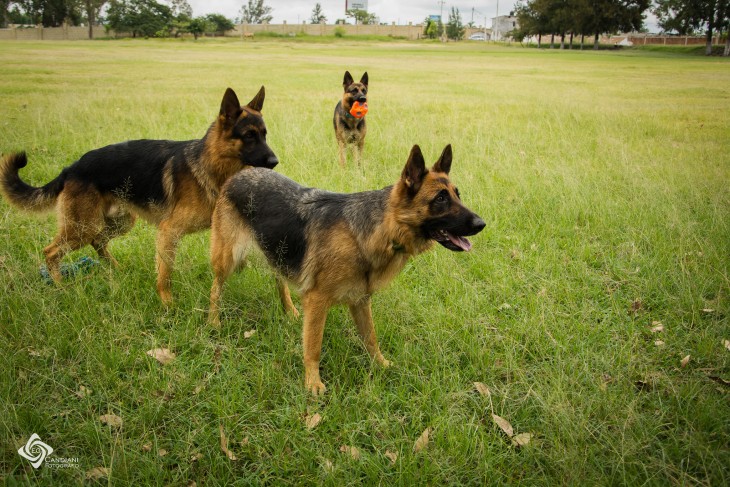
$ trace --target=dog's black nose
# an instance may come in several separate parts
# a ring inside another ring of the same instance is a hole
[[[266,167],[272,169],[279,163],[279,161],[277,157],[272,155],[267,160],[267,162]]]
[[[360,96],[357,101],[358,101],[362,103],[366,102],[367,100],[366,96]]]
[[[480,217],[476,216],[475,216],[471,222],[471,226],[475,234],[479,232],[485,228],[486,224]]]

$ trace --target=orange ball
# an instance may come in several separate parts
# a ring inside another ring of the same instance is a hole
[[[367,103],[361,103],[356,101],[354,102],[350,111],[350,114],[354,117],[359,119],[364,117],[368,111],[368,107]]]

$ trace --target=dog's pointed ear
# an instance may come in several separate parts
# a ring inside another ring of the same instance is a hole
[[[265,96],[265,90],[264,86],[262,86],[256,96],[249,102],[247,106],[253,110],[261,112],[263,107]]]
[[[407,162],[401,176],[401,179],[408,189],[410,194],[416,194],[420,188],[423,181],[428,172],[425,165],[425,161],[420,148],[418,145],[414,145],[411,151]]]
[[[349,72],[350,71],[346,71],[344,75],[343,84],[343,88],[346,90],[354,81],[353,77],[352,76]]]
[[[242,111],[239,101],[235,93],[231,88],[227,88],[222,100],[220,111],[220,116],[224,118],[228,122],[234,122],[240,115]]]
[[[442,172],[448,175],[450,171],[452,160],[452,148],[450,143],[444,149],[440,157],[434,165],[432,170],[436,172]]]
[[[362,76],[360,80],[360,84],[361,83],[367,87],[368,83],[368,74],[366,71]]]

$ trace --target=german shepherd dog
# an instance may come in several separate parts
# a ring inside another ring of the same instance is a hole
[[[21,209],[36,212],[49,210],[55,206],[58,217],[58,233],[44,251],[49,273],[56,282],[61,280],[60,261],[65,254],[90,244],[102,258],[118,266],[106,247],[110,239],[130,231],[138,215],[159,227],[156,245],[157,291],[163,303],[172,304],[170,287],[176,247],[182,236],[209,227],[214,206],[220,189],[230,176],[249,166],[273,169],[279,161],[266,142],[266,128],[261,114],[265,93],[263,85],[257,95],[245,106],[241,106],[234,91],[228,87],[223,97],[219,115],[202,139],[186,141],[148,140],[127,141],[90,151],[73,164],[63,169],[59,176],[40,188],[32,187],[20,179],[18,171],[27,165],[26,153],[11,154],[0,161],[0,190],[9,202]]]
[[[302,186],[275,172],[256,169],[232,177],[223,188],[213,214],[211,240],[211,258],[215,276],[211,291],[209,320],[213,326],[220,327],[219,302],[224,283],[231,273],[243,263],[251,243],[260,248],[277,275],[277,285],[284,311],[299,316],[289,294],[287,282],[300,289],[304,313],[303,345],[306,388],[315,395],[322,394],[326,389],[320,378],[319,365],[324,326],[328,310],[333,304],[343,303],[348,305],[360,336],[372,359],[386,367],[390,364],[382,355],[378,345],[371,312],[371,295],[388,284],[403,268],[410,258],[428,250],[436,241],[451,251],[469,251],[472,245],[465,237],[480,232],[486,225],[481,218],[462,204],[458,190],[448,178],[452,160],[452,148],[448,145],[432,168],[427,170],[420,148],[415,145],[400,178],[394,185],[380,190],[349,194],[339,194]]]
[[[367,103],[368,75],[366,71],[358,83],[355,83],[350,73],[346,70],[343,81],[344,93],[341,100],[336,104],[333,120],[335,134],[339,148],[339,162],[341,167],[345,167],[346,159],[346,151],[348,147],[354,148],[356,161],[359,165],[367,131],[365,117],[357,118],[350,113],[354,102]]]

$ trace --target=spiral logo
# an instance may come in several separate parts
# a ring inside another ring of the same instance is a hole
[[[29,460],[32,466],[37,469],[43,462],[46,457],[53,452],[53,448],[41,441],[39,436],[34,433],[29,439],[26,445],[18,450],[19,455]]]

